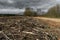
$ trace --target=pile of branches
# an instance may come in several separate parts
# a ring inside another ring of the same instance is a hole
[[[2,39],[7,40],[58,40],[57,36],[55,35],[53,34],[55,33],[50,32],[46,32],[45,29],[46,29],[49,28],[47,29],[51,28],[45,25],[39,20],[32,17],[16,17],[18,18],[12,17],[14,18],[10,17],[12,18],[8,17],[8,18],[3,17],[1,18],[0,19],[0,40],[4,40]]]

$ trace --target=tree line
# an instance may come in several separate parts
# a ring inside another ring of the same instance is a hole
[[[47,13],[41,16],[49,17],[53,17],[58,18],[60,17],[60,5],[57,5],[49,9]]]

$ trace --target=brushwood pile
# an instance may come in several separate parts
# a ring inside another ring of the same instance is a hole
[[[58,40],[57,36],[53,34],[55,33],[51,32],[47,32],[46,30],[51,28],[43,23],[41,23],[43,22],[39,20],[32,17],[1,17],[0,20],[0,40]]]

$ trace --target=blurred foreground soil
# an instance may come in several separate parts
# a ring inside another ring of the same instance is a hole
[[[57,25],[55,24],[56,22],[53,21],[50,21],[50,20],[44,20],[37,17],[29,17],[27,16],[27,17],[26,16],[9,16],[9,17],[0,17],[0,40],[59,40],[60,37],[60,28],[59,25]],[[53,23],[54,25],[52,25]],[[55,25],[56,25],[56,26]]]

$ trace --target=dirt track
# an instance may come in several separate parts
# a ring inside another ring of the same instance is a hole
[[[59,32],[60,28],[60,18],[52,18],[40,17],[35,17],[36,19],[40,19],[41,20],[45,23],[49,25],[49,26],[55,30],[59,37],[57,38],[60,40],[60,30]]]
[[[58,18],[52,18],[40,17],[34,17],[38,19],[49,20],[55,22],[60,22],[60,19]]]
[[[45,23],[52,27],[52,26],[55,27],[60,28],[60,19],[58,18],[52,18],[40,17],[35,17],[36,19],[40,19],[41,20]]]

